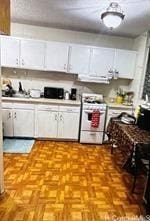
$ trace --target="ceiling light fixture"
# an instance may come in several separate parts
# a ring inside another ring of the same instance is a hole
[[[106,12],[102,13],[101,18],[106,27],[110,28],[111,29],[117,28],[121,23],[125,16],[123,13],[119,4],[115,2],[112,2],[106,10]]]

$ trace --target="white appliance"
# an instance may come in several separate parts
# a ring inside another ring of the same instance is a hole
[[[38,89],[30,89],[30,97],[33,98],[40,98],[41,91]]]
[[[82,96],[82,105],[81,120],[80,139],[80,143],[86,143],[101,144],[103,143],[104,135],[105,124],[106,114],[106,109],[107,107],[103,100],[103,95],[99,94],[95,94],[83,93]],[[99,123],[97,127],[92,127],[92,115],[94,110],[98,110],[99,112]]]

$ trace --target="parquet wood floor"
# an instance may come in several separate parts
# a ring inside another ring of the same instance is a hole
[[[110,148],[104,146],[94,145],[86,145],[73,142],[36,141],[36,142],[29,155],[23,154],[4,154],[4,166],[5,192],[4,196],[0,201],[0,221],[71,221],[111,221],[115,217],[127,217],[139,215],[143,213],[142,205],[140,206],[141,195],[131,194],[130,192],[131,178],[127,173],[123,172],[114,160],[114,156],[111,156],[110,152]]]

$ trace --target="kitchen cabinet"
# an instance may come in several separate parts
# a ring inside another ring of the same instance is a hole
[[[1,65],[5,67],[11,67],[42,70],[53,71],[65,72],[74,74],[78,74],[78,80],[88,82],[98,82],[109,83],[107,79],[112,77],[117,78],[133,79],[137,55],[136,51],[125,50],[121,49],[87,46],[81,45],[64,43],[56,42],[49,42],[37,40],[32,40],[20,38],[11,37],[7,37],[1,36]]]
[[[13,122],[12,115],[12,111],[11,109],[3,108],[2,111],[3,127],[3,136],[9,137],[13,137]]]
[[[14,130],[14,136],[17,137],[34,137],[34,110],[17,109],[14,109],[13,112],[13,116],[14,120],[13,118]]]
[[[115,55],[114,68],[114,72],[118,72],[119,78],[133,79],[134,78],[134,74],[136,62],[137,52],[135,51],[124,50],[116,49]]]
[[[115,49],[105,48],[94,48],[93,50],[92,48],[92,53],[91,55],[89,76],[92,77],[98,77],[106,79],[108,78],[109,72],[111,72],[113,70],[114,58],[115,53]]]
[[[1,66],[10,67],[19,67],[20,63],[20,40],[16,38],[8,37],[1,37]]]
[[[120,113],[125,112],[131,115],[132,115],[133,111],[132,107],[124,107],[126,106],[122,107],[119,107],[115,106],[117,107],[108,107],[106,121],[106,128],[107,128],[109,121],[111,117],[117,117]]]
[[[38,138],[50,138],[67,139],[78,140],[79,126],[80,107],[64,106],[66,107],[61,106],[47,105],[38,105],[37,112],[37,118],[36,122],[37,131],[36,133]],[[70,127],[71,123],[74,126]]]
[[[88,75],[89,71],[89,64],[90,60],[91,48],[87,46],[72,45],[71,47],[70,45],[69,53],[69,57],[68,72],[70,73],[77,74]]]
[[[58,106],[50,105],[38,105],[36,125],[37,133],[36,131],[37,137],[42,138],[56,138],[57,136],[58,118]]]
[[[69,48],[68,44],[56,42],[47,42],[46,45],[45,63],[45,69],[47,70],[63,72],[67,72],[68,62],[68,58]]]
[[[43,41],[31,40],[21,39],[20,52],[20,66],[23,68],[36,69],[43,70],[44,68],[45,49],[45,42]]]
[[[22,68],[33,69],[38,69],[43,70],[44,68],[45,47],[45,43],[41,41],[21,39],[13,37],[1,37],[1,66],[8,67]]]
[[[76,140],[78,139],[79,127],[79,121],[80,111],[79,107],[60,107],[59,114],[58,134],[58,138],[68,139],[72,139]]]
[[[20,104],[16,103],[12,104],[13,103],[2,104],[2,117],[4,129],[4,136],[13,137],[34,137],[34,105],[26,104]]]

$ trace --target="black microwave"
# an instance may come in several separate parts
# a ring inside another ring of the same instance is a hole
[[[63,99],[64,97],[64,89],[63,88],[49,87],[44,87],[44,98],[55,99]]]

